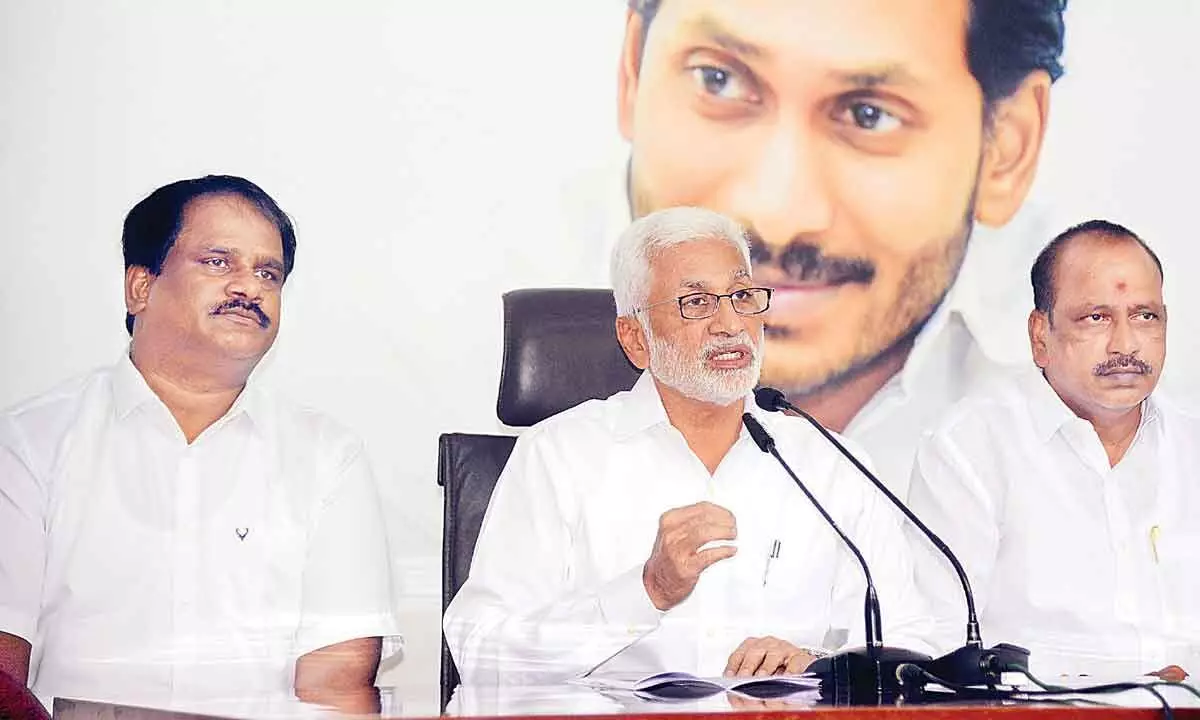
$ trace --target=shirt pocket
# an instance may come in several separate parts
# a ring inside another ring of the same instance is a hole
[[[1187,637],[1194,643],[1200,643],[1200,531],[1188,529],[1168,528],[1159,533],[1155,546],[1157,551],[1159,578],[1163,593],[1163,599],[1171,625],[1179,634]]]

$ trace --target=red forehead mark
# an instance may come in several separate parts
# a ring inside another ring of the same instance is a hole
[[[1127,285],[1125,281],[1118,281],[1117,286],[1117,290],[1120,291],[1124,291],[1127,289]]]

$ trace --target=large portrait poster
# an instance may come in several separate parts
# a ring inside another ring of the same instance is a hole
[[[500,294],[519,287],[606,285],[608,247],[634,214],[674,204],[704,205],[728,213],[753,230],[756,278],[780,289],[771,315],[764,380],[814,404],[867,448],[887,480],[902,486],[918,435],[990,364],[1030,363],[1025,321],[1032,303],[1028,272],[1037,251],[1057,233],[1085,219],[1106,218],[1135,230],[1162,258],[1170,323],[1162,389],[1186,405],[1200,403],[1200,287],[1188,275],[1197,260],[1193,191],[1200,146],[1192,130],[1200,7],[1187,0],[1077,0],[1060,15],[1057,2],[1029,0],[637,0],[415,2],[411,0],[194,2],[13,0],[0,5],[0,368],[0,405],[10,405],[117,358],[126,348],[119,227],[126,211],[157,186],[210,172],[244,175],[270,192],[297,223],[296,269],[285,290],[280,337],[259,373],[264,383],[331,414],[365,439],[383,491],[409,649],[394,678],[435,693],[441,505],[435,478],[437,436],[448,431],[501,432],[494,411],[500,359]]]

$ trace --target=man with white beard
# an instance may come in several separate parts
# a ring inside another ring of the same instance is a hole
[[[448,608],[443,622],[447,641],[465,685],[557,682],[586,673],[684,671],[700,675],[763,675],[802,672],[814,657],[845,645],[863,645],[863,577],[856,561],[772,457],[761,452],[743,427],[742,414],[749,411],[764,425],[813,493],[868,557],[882,598],[887,644],[922,649],[928,621],[911,588],[911,563],[895,517],[860,476],[804,420],[759,411],[751,395],[762,363],[763,319],[772,290],[753,286],[744,230],[723,215],[695,208],[672,208],[649,214],[629,226],[614,249],[611,267],[618,341],[633,364],[645,370],[632,390],[582,404],[534,426],[520,438],[490,500],[467,581]]]

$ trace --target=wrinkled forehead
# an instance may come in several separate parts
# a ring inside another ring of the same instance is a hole
[[[248,254],[263,254],[282,257],[283,252],[282,239],[279,230],[257,205],[236,193],[210,193],[193,198],[184,207],[181,216],[176,245],[189,245],[215,243],[232,246]]]
[[[752,278],[752,272],[738,248],[730,242],[723,240],[699,240],[662,249],[650,258],[651,282],[653,289],[664,292],[687,290],[723,292],[728,288],[748,283]]]
[[[1144,304],[1162,302],[1163,277],[1152,257],[1137,241],[1129,237],[1104,235],[1086,235],[1075,239],[1062,250],[1055,265],[1053,275],[1054,290],[1060,304],[1107,300],[1111,303]]]

